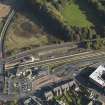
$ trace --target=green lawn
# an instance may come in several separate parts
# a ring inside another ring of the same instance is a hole
[[[93,24],[89,21],[88,21],[86,16],[85,13],[86,12],[81,11],[78,5],[74,3],[73,3],[66,5],[63,11],[62,10],[62,15],[63,15],[65,20],[69,25],[74,26],[87,27],[93,26]]]

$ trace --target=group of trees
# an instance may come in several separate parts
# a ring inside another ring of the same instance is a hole
[[[80,43],[80,46],[83,47],[91,49],[91,48],[94,49],[99,49],[104,47],[105,45],[105,38],[100,36],[101,35],[98,35],[93,27],[89,28],[83,28],[85,27],[82,28],[74,26],[73,27],[67,26],[69,38],[69,40],[73,42],[74,41]]]
[[[66,27],[66,23],[65,25],[64,19],[62,15],[55,7],[52,3],[52,0],[51,2],[46,0],[26,0],[29,2],[31,1],[31,5],[32,4],[35,11],[37,15],[39,20],[41,23],[42,24],[43,24],[46,31],[49,32],[55,36],[61,39],[62,40],[67,41],[69,38],[68,33],[68,29]]]
[[[60,21],[60,22],[64,22],[63,16],[61,14],[58,10],[59,10],[61,6],[62,9],[63,5],[64,5],[69,1],[71,0],[31,0],[33,5],[35,5],[39,6],[40,9],[45,9],[47,13],[48,13],[53,17]]]
[[[84,43],[81,44],[84,44],[86,48],[92,48],[96,49],[101,48],[102,44],[104,45],[104,41],[102,40],[100,40],[100,36],[96,34],[96,32],[94,28],[92,27],[88,28],[72,26],[68,26],[67,23],[66,24],[62,15],[59,11],[59,7],[65,5],[67,3],[69,3],[73,0],[31,0],[31,3],[35,9],[37,7],[39,15],[39,18],[42,18],[43,16],[44,24],[50,32],[52,32],[53,36],[55,33],[55,36],[60,38],[64,40],[65,41],[76,41],[81,42],[82,40],[82,42],[86,40],[89,40],[98,39],[94,41],[88,41]],[[105,7],[103,7],[105,4],[104,4],[101,2],[99,2],[101,0],[88,0],[90,1],[96,5],[98,3],[98,6],[102,6],[104,9]],[[26,0],[29,1],[30,3],[30,0]]]
[[[57,10],[62,11],[62,10],[66,4],[67,3],[71,2],[71,0],[52,0],[51,2],[53,6],[54,4],[54,6]]]

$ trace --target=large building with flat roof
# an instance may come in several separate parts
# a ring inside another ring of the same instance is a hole
[[[105,87],[105,67],[101,65],[89,76],[89,77],[91,81],[95,83],[97,85],[103,88]]]

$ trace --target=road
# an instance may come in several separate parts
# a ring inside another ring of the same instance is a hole
[[[70,62],[74,61],[88,58],[100,56],[105,55],[105,52],[101,51],[103,52],[99,51],[100,52],[88,51],[90,52],[85,52],[72,55],[69,55],[61,57],[50,59],[36,62],[31,63],[27,63],[25,64],[26,66],[33,65],[43,65],[44,64],[45,65],[53,63],[56,63],[64,61],[72,61]],[[24,66],[24,63],[19,65],[22,66],[20,67]]]
[[[62,48],[54,49],[52,49],[51,51],[51,49],[47,51],[44,50],[43,52],[35,52],[34,54],[28,55],[24,55],[21,57],[12,58],[12,60],[8,59],[9,58],[5,59],[6,62],[5,63],[6,65],[11,64],[17,63],[21,61],[26,57],[34,57],[36,61],[38,60],[42,60],[49,59],[55,57],[53,58],[61,57],[66,55],[70,55],[82,52],[90,51],[91,50],[87,50],[82,48],[74,48],[68,47],[70,48],[67,47],[65,48],[60,49]],[[28,60],[27,62],[29,62]]]
[[[2,63],[3,61],[10,62],[10,61],[13,61],[14,59],[19,59],[20,58],[21,59],[21,58],[24,58],[26,56],[31,54],[38,54],[38,52],[45,52],[45,51],[47,52],[53,49],[67,48],[66,49],[70,49],[70,48],[72,49],[72,48],[77,48],[79,43],[81,43],[82,41],[81,42],[65,42],[60,44],[52,44],[52,45],[41,46],[33,49],[35,49],[27,50],[27,51],[24,51],[11,56],[13,56],[7,57],[7,59],[5,60],[2,59]],[[96,41],[97,39],[93,39],[93,40],[85,40],[85,42],[88,42],[88,41]],[[83,42],[84,42],[84,41]]]
[[[48,45],[41,47],[36,48],[31,50],[25,51],[14,55],[1,60],[1,62],[5,62],[8,63],[16,61],[21,59],[29,55],[35,55],[39,56],[53,52],[61,50],[66,50],[73,49],[79,47],[75,44],[73,44],[69,42],[65,43],[59,44]]]
[[[13,10],[12,9],[8,17],[7,18],[7,19],[4,25],[0,34],[0,59],[3,59],[4,57],[4,44],[5,34],[8,28],[9,24],[10,24],[12,19],[15,14],[15,11]],[[1,76],[0,81],[2,84],[0,85],[4,85],[4,63],[2,62],[0,62],[0,78]],[[4,90],[2,89],[1,89],[2,91]],[[3,86],[2,87],[3,89]]]
[[[67,55],[60,57],[53,58],[51,59],[47,59],[39,61],[37,61],[29,63],[20,63],[19,67],[28,67],[26,68],[33,66],[39,66],[43,65],[56,64],[62,62],[74,62],[78,61],[78,62],[84,59],[89,59],[98,57],[102,56],[100,57],[105,56],[105,52],[103,51],[88,51],[86,52],[80,53],[71,55]],[[10,65],[5,69],[8,69],[12,67],[14,65]]]
[[[0,59],[3,59],[4,57],[4,44],[5,34],[10,23],[12,19],[15,14],[15,12],[16,11],[12,10],[7,19],[4,25],[0,35]],[[2,66],[4,65],[1,61],[0,64],[0,73],[1,75],[5,72],[3,72],[4,67]]]

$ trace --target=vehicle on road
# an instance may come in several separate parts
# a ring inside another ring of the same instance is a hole
[[[37,57],[29,56],[24,57],[22,60],[21,58],[21,62],[26,63],[35,62],[33,61],[37,61],[41,60]]]

